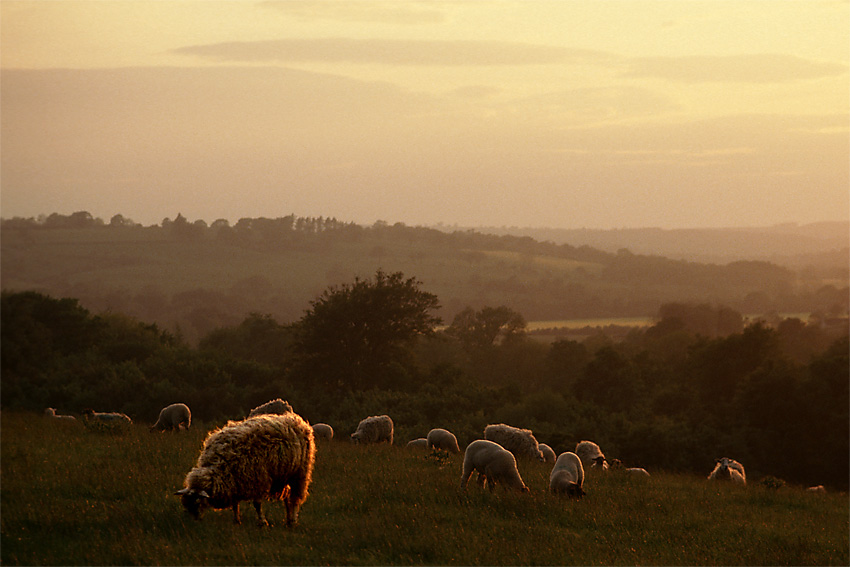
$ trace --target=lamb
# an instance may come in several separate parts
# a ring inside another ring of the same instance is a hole
[[[707,478],[710,480],[728,480],[740,484],[746,485],[746,475],[743,465],[733,459],[725,458],[716,459],[716,465],[714,469]]]
[[[229,421],[224,427],[208,433],[196,465],[186,476],[183,489],[176,492],[186,510],[198,520],[206,508],[222,509],[232,507],[235,523],[241,523],[239,505],[242,500],[252,500],[261,526],[269,525],[261,507],[263,500],[283,500],[286,508],[287,525],[296,525],[300,508],[307,498],[314,465],[316,449],[312,428],[302,417],[292,412],[284,414],[266,414],[240,421]]]
[[[540,461],[544,461],[544,454],[539,450],[539,445],[531,430],[521,429],[503,424],[492,424],[485,427],[484,434],[485,439],[495,442],[512,453],[518,459],[529,457]]]
[[[87,427],[95,427],[108,429],[123,428],[128,427],[132,425],[132,420],[126,415],[122,413],[106,413],[96,412],[91,409],[85,409],[82,413],[85,423]]]
[[[179,431],[183,427],[188,430],[191,424],[191,412],[188,406],[182,403],[175,403],[163,408],[160,413],[157,421],[150,429],[151,432],[155,431]]]
[[[514,455],[493,441],[485,440],[476,440],[469,444],[465,450],[460,488],[465,491],[470,477],[474,471],[478,471],[478,484],[483,487],[485,482],[492,493],[496,484],[503,484],[507,488],[528,493],[528,489],[522,480],[518,471]]]
[[[413,449],[426,449],[428,446],[428,440],[425,438],[419,438],[411,440],[407,443],[406,447]]]
[[[76,424],[77,422],[76,418],[71,415],[62,415],[56,414],[55,408],[45,408],[44,416],[53,420],[64,423],[71,423]]]
[[[456,436],[447,430],[439,428],[436,428],[429,431],[426,440],[426,447],[445,450],[451,453],[456,454],[460,452]]]
[[[553,494],[560,495],[565,494],[570,498],[575,498],[579,499],[586,494],[583,489],[584,471],[581,459],[574,452],[565,452],[558,456],[550,475],[550,480],[549,489]]]
[[[575,452],[581,460],[584,468],[594,468],[604,470],[608,470],[608,464],[603,453],[597,444],[591,441],[582,440],[576,445]]]
[[[293,411],[293,410],[290,404],[280,398],[277,398],[255,408],[250,411],[248,417],[252,417],[263,414],[279,414],[281,415]]]
[[[324,439],[329,441],[333,439],[334,432],[332,427],[330,425],[323,423],[317,423],[312,426],[313,431],[315,439]]]
[[[539,448],[544,457],[544,462],[556,463],[556,455],[553,449],[548,445],[543,443],[539,443]]]
[[[351,442],[359,444],[360,443],[366,444],[388,442],[391,446],[393,442],[393,432],[394,428],[392,419],[387,415],[371,416],[364,419],[359,423],[355,432],[350,435]]]

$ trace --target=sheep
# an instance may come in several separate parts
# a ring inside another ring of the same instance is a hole
[[[82,413],[86,427],[93,428],[113,429],[130,427],[133,421],[126,415],[122,413],[106,413],[96,412],[91,409],[85,409]]]
[[[456,436],[447,430],[439,428],[436,428],[429,431],[426,440],[426,447],[445,450],[451,453],[456,454],[460,452],[459,446]]]
[[[806,491],[811,493],[824,494],[826,493],[826,488],[822,485],[818,485],[816,486],[812,486],[807,488]]]
[[[608,470],[608,464],[603,453],[597,444],[591,441],[582,440],[577,444],[574,452],[578,455],[581,460],[584,467],[599,470]]]
[[[63,423],[76,424],[77,422],[76,418],[71,415],[62,415],[56,414],[55,408],[45,408],[44,416],[53,420]]]
[[[425,438],[419,438],[411,440],[407,443],[406,447],[413,449],[426,449],[428,446],[428,440]]]
[[[556,455],[553,449],[548,445],[543,443],[539,443],[539,448],[544,457],[544,462],[556,463]]]
[[[631,468],[627,468],[623,471],[627,474],[632,477],[639,478],[649,478],[650,474],[643,468],[633,467]]]
[[[584,469],[581,459],[574,452],[565,452],[558,456],[550,475],[549,489],[553,494],[560,495],[565,494],[570,498],[575,498],[579,499],[586,494],[582,487],[584,478]]]
[[[716,459],[716,466],[707,478],[710,480],[729,480],[736,483],[746,485],[746,475],[743,465],[733,459],[725,458]]]
[[[514,455],[495,442],[487,440],[476,440],[469,444],[465,450],[460,488],[465,491],[470,477],[474,471],[478,471],[478,484],[483,487],[485,482],[492,493],[496,484],[504,484],[508,488],[522,492],[529,492],[518,471]]]
[[[323,423],[317,423],[312,426],[313,431],[315,439],[324,439],[329,441],[333,439],[334,432],[332,427],[330,425]]]
[[[182,403],[175,403],[163,408],[160,413],[157,422],[151,426],[150,431],[171,431],[173,430],[180,431],[181,426],[188,430],[191,425],[191,412],[188,406]]]
[[[206,438],[196,465],[185,477],[184,488],[175,492],[185,509],[198,520],[206,508],[221,509],[232,507],[236,524],[241,523],[239,506],[241,501],[252,500],[261,526],[269,525],[261,507],[263,500],[284,500],[288,526],[297,524],[300,507],[307,498],[314,465],[316,449],[312,428],[302,417],[292,412],[283,414],[263,414],[241,421],[230,421],[223,427],[210,432]]]
[[[539,445],[531,430],[521,429],[504,424],[492,424],[485,427],[484,432],[484,438],[500,445],[512,453],[515,457],[519,459],[527,457],[536,459],[539,461],[544,461],[544,454],[539,450]]]
[[[391,446],[393,442],[393,421],[389,416],[385,415],[379,416],[371,416],[364,419],[359,423],[355,432],[350,435],[351,442],[358,444],[362,444],[388,442]]]
[[[251,410],[248,415],[249,418],[263,414],[283,414],[294,411],[288,402],[281,399],[282,398],[277,398],[259,406]]]

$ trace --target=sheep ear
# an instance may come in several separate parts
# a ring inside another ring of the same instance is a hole
[[[198,497],[208,499],[209,497],[208,493],[205,491],[203,490],[198,493]]]
[[[184,488],[174,493],[174,495],[179,495],[181,496],[188,493],[190,489],[188,488]]]

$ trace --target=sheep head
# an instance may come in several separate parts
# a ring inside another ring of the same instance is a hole
[[[209,496],[207,492],[203,490],[197,490],[189,488],[183,488],[173,494],[181,497],[181,502],[185,509],[197,520],[201,518],[202,513],[209,505]]]

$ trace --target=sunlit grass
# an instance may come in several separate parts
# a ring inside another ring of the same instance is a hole
[[[428,453],[387,446],[357,447],[344,442],[320,443],[312,488],[296,528],[284,528],[285,512],[279,504],[265,504],[272,528],[258,528],[252,506],[243,503],[243,525],[233,525],[230,511],[210,512],[200,521],[191,520],[173,495],[196,458],[207,429],[199,426],[184,434],[151,434],[139,425],[126,434],[93,433],[79,428],[60,428],[38,416],[3,412],[2,419],[2,516],[2,564],[90,565],[345,564],[433,564],[486,565],[641,564],[815,565],[848,563],[848,506],[847,494],[812,495],[797,487],[772,491],[756,485],[745,487],[708,483],[704,478],[656,473],[645,483],[614,474],[588,476],[585,486],[588,495],[580,502],[557,499],[547,493],[549,466],[534,462],[520,462],[520,471],[531,493],[483,492],[472,483],[466,493],[459,492],[462,455],[439,459]]]

